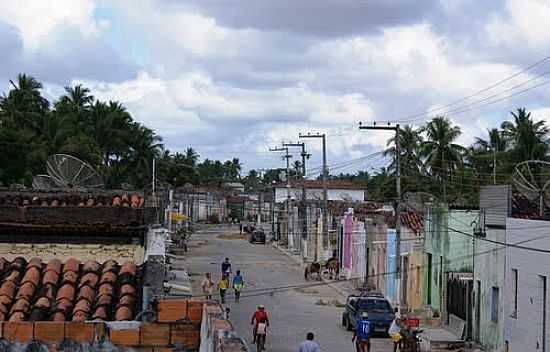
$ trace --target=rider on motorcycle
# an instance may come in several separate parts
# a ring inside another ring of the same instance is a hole
[[[251,325],[254,325],[253,333],[254,339],[254,344],[256,341],[256,333],[258,328],[258,324],[262,323],[266,325],[266,327],[269,327],[269,319],[267,313],[264,306],[263,305],[259,305],[257,309],[254,313],[251,320]]]

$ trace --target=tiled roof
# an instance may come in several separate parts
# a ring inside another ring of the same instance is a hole
[[[101,264],[91,260],[83,263],[71,257],[63,263],[57,259],[53,259],[44,264],[40,258],[33,258],[27,262],[24,258],[19,257],[10,262],[0,256],[0,321],[43,321],[50,320],[54,321],[119,320],[132,320],[135,316],[137,307],[139,307],[137,286],[139,279],[139,270],[135,263],[129,262],[119,265],[114,259]]]
[[[53,193],[49,194],[39,193],[34,194],[29,192],[16,193],[0,194],[0,205],[29,206],[58,207],[70,206],[87,207],[126,207],[139,208],[143,206],[144,202],[144,198],[140,195],[136,193],[132,194],[125,193],[113,195],[79,194],[65,194]]]
[[[538,202],[529,200],[529,199],[519,194],[515,194],[512,198],[512,217],[525,219],[538,220],[550,220],[550,207],[544,204],[543,215],[541,216]]]
[[[408,211],[400,213],[401,222],[402,226],[405,226],[416,233],[419,233],[423,231],[424,226],[424,222],[423,218],[419,213],[411,211]]]

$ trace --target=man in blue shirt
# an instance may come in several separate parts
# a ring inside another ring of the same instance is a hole
[[[365,352],[365,345],[366,347],[366,352],[370,352],[370,342],[371,328],[371,324],[368,320],[368,314],[365,310],[361,315],[361,318],[357,322],[355,331],[353,336],[352,341],[356,343],[356,348],[357,352]]]

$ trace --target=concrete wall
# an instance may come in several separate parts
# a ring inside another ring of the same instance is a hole
[[[474,264],[474,280],[473,335],[475,340],[487,348],[492,349],[502,348],[503,344],[504,326],[503,322],[505,318],[504,303],[504,289],[506,254],[505,247],[501,245],[489,242],[482,239],[476,239],[474,245],[475,249]],[[493,241],[506,242],[506,229],[486,228],[486,239]],[[499,288],[498,313],[498,320],[493,322],[491,318],[492,296],[493,287]]]
[[[402,285],[406,285],[406,303],[409,311],[413,311],[422,308],[422,285],[424,265],[424,243],[423,234],[417,234],[408,228],[401,226],[401,236],[402,240],[400,248],[401,248],[402,272]],[[408,264],[407,266],[404,265],[405,261],[405,257]]]
[[[473,261],[472,257],[473,249],[472,237],[474,228],[473,221],[479,221],[479,211],[449,209],[443,208],[430,208],[426,213],[424,262],[426,266],[424,276],[424,304],[428,305],[440,312],[445,309],[446,272],[472,272]],[[428,259],[431,254],[431,268]]]
[[[396,271],[397,267],[396,254],[396,233],[395,229],[387,229],[386,250],[386,278],[384,294],[389,301],[393,304],[398,304],[398,293],[396,283]]]
[[[327,189],[327,196],[328,200],[343,201],[343,200],[350,201],[364,201],[365,194],[365,190],[337,189]],[[306,196],[308,200],[323,200],[323,189],[306,189]],[[275,190],[275,196],[276,202],[282,202],[286,201],[287,197],[287,189],[284,187],[276,187]],[[302,199],[302,188],[290,188],[290,194],[292,199],[298,200]]]
[[[102,262],[113,259],[119,262],[134,261],[138,264],[144,263],[144,248],[140,245],[114,245],[92,244],[37,244],[15,243],[0,243],[0,256],[10,260],[20,256],[28,260],[34,257],[38,257],[45,261],[56,258],[63,261],[69,258],[77,258],[82,261],[91,260]]]
[[[504,339],[508,341],[510,351],[541,351],[544,339],[546,350],[550,350],[550,324],[548,317],[549,302],[547,293],[545,299],[543,294],[544,290],[541,277],[546,277],[546,281],[550,276],[550,263],[547,253],[543,253],[510,247],[506,247],[506,262],[504,300],[504,311],[503,316],[505,328]],[[507,218],[506,227],[506,235],[507,243],[516,244],[535,248],[550,249],[550,222]],[[515,285],[512,269],[517,270],[517,312],[514,316]],[[546,332],[543,336],[543,305],[546,301]],[[549,283],[547,282],[547,292]]]

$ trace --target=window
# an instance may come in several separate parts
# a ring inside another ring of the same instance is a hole
[[[511,317],[517,319],[518,309],[518,270],[516,269],[512,269],[512,275],[513,295],[513,301],[512,312]]]
[[[491,320],[494,322],[498,322],[498,318],[499,300],[499,288],[497,287],[492,287],[492,293],[491,312]]]

